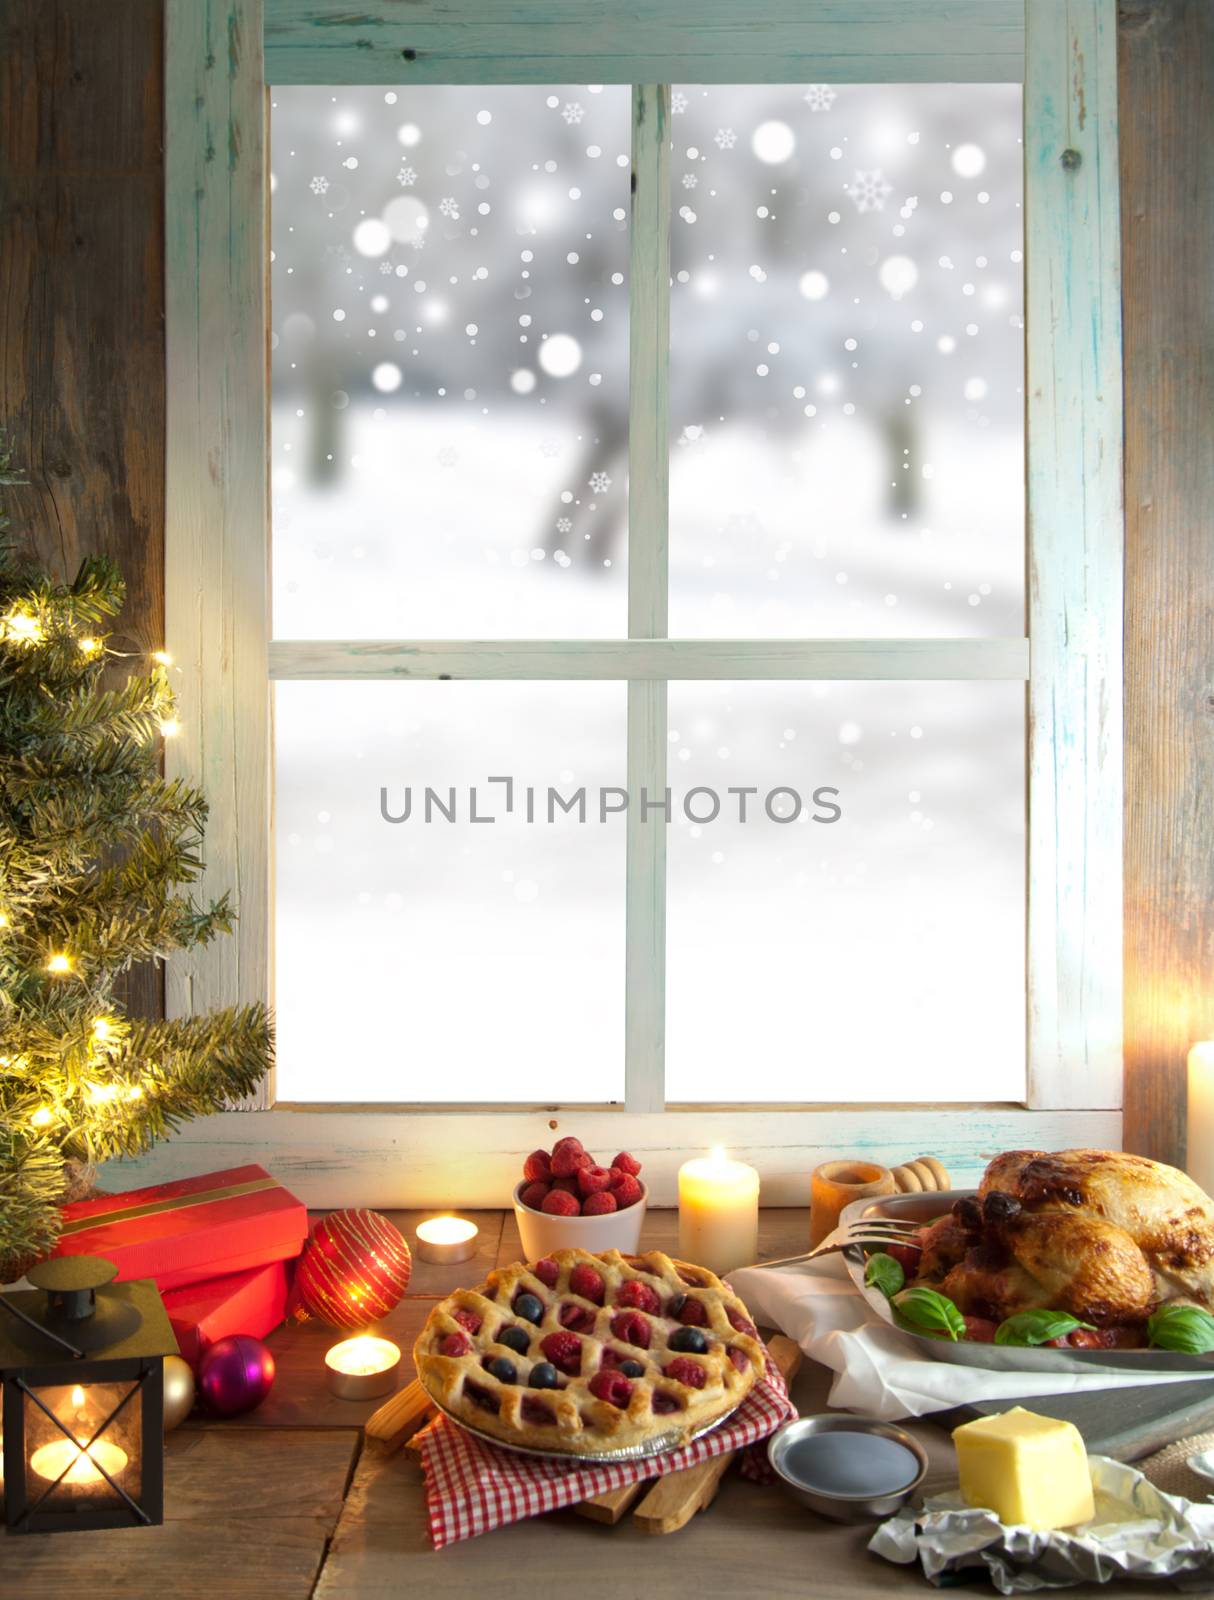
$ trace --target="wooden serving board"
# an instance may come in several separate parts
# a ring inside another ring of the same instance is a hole
[[[1079,1429],[1090,1452],[1131,1463],[1176,1440],[1214,1428],[1214,1379],[1199,1379],[1192,1382],[1145,1385],[1127,1389],[1074,1392],[968,1404],[930,1419],[949,1428],[977,1417],[997,1415],[1018,1404],[1053,1418],[1072,1421]]]
[[[712,1502],[728,1469],[738,1455],[729,1451],[678,1473],[671,1473],[652,1482],[642,1479],[588,1500],[573,1508],[579,1516],[613,1527],[632,1509],[637,1531],[660,1535],[678,1531]],[[403,1446],[421,1455],[416,1437],[436,1413],[420,1383],[415,1380],[385,1403],[365,1424],[368,1447],[390,1454]],[[779,1334],[767,1343],[771,1358],[789,1384],[801,1364],[802,1352],[795,1342]]]

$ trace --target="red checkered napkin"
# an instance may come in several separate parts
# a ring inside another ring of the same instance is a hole
[[[441,1415],[419,1436],[424,1470],[430,1534],[436,1549],[542,1513],[566,1507],[625,1485],[683,1470],[729,1451],[740,1450],[765,1438],[795,1413],[782,1377],[769,1358],[765,1378],[758,1382],[731,1420],[678,1450],[637,1462],[578,1465],[518,1454],[477,1439]]]

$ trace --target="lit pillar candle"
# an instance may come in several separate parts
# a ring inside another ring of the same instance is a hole
[[[728,1158],[723,1150],[715,1149],[709,1156],[685,1162],[678,1173],[679,1209],[679,1248],[682,1259],[721,1274],[756,1261],[758,1244],[759,1175],[753,1167]]]
[[[1209,1194],[1214,1193],[1214,1040],[1194,1043],[1189,1052],[1188,1065],[1187,1171],[1197,1184]]]

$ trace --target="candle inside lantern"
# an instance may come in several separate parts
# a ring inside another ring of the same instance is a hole
[[[117,1478],[127,1465],[128,1455],[120,1447],[108,1441],[100,1440],[85,1448],[72,1439],[62,1438],[39,1447],[30,1457],[30,1468],[37,1475],[52,1482],[62,1480],[65,1485],[85,1486],[104,1482],[103,1471],[111,1478]]]
[[[1197,1184],[1208,1193],[1214,1192],[1214,1040],[1194,1043],[1188,1055],[1187,1171]]]
[[[709,1156],[685,1162],[678,1172],[680,1255],[688,1262],[700,1264],[719,1274],[756,1261],[758,1245],[759,1174],[752,1166],[728,1158],[722,1149],[714,1149]]]
[[[396,1384],[401,1358],[400,1348],[388,1339],[370,1335],[362,1335],[344,1341],[331,1348],[325,1356],[329,1388],[337,1397],[356,1400],[373,1398],[390,1392]]]
[[[448,1215],[432,1218],[420,1224],[416,1231],[418,1258],[433,1264],[446,1265],[455,1264],[471,1258],[477,1251],[479,1231],[476,1224],[466,1219]]]

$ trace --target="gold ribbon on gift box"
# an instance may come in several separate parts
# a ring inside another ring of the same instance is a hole
[[[219,1188],[151,1201],[95,1216],[76,1219],[64,1225],[61,1235],[65,1236],[116,1223],[165,1212],[178,1210],[282,1187],[278,1180],[267,1174],[260,1178],[248,1180]]]

